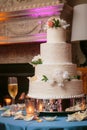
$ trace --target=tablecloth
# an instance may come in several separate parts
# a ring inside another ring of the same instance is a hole
[[[30,121],[18,120],[14,120],[14,118],[12,117],[1,117],[1,110],[0,112],[0,130],[87,130],[87,120],[81,121],[76,121],[70,122],[66,121],[67,117],[68,116],[64,117],[66,116],[62,117],[57,117],[57,119],[53,121],[48,121],[44,119],[42,118],[44,117],[40,117],[42,120],[42,122],[38,122],[35,120]]]

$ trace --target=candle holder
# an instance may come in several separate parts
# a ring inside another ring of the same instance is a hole
[[[4,100],[6,104],[6,105],[10,105],[12,101],[10,97],[5,97]]]
[[[43,100],[39,100],[41,99],[37,100],[37,108],[38,112],[42,112],[43,110]]]
[[[27,98],[26,100],[25,98],[25,102],[26,114],[27,116],[31,116],[34,115],[35,111],[35,104],[33,99],[31,99]]]
[[[29,116],[37,116],[42,115],[48,113],[52,114],[61,113],[61,114],[65,113],[66,116],[67,112],[71,112],[76,111],[78,108],[78,106],[75,111],[74,108],[79,105],[81,106],[80,109],[83,110],[84,110],[84,109],[86,105],[86,99],[81,97],[80,98],[76,98],[64,99],[39,99],[29,98],[25,99],[26,115]]]

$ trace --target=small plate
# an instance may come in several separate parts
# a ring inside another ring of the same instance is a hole
[[[29,116],[31,117],[25,116],[24,119],[25,121],[29,121],[33,120],[34,116]]]
[[[54,117],[47,116],[49,117],[43,117],[44,119],[48,121],[52,121],[56,120],[57,116],[52,116]]]

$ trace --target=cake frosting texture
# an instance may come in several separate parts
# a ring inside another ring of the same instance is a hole
[[[43,60],[43,64],[46,63],[52,64],[61,63],[70,63],[72,61],[71,52],[71,45],[69,44],[64,43],[60,44],[62,43],[48,44],[49,43],[45,44],[46,43],[42,44],[41,44],[40,48],[41,52],[40,51],[41,55],[41,56]]]
[[[42,62],[42,64],[37,64],[35,67],[35,75],[32,77],[28,79],[30,79],[29,90],[29,94],[28,92],[29,97],[40,99],[50,99],[67,98],[71,98],[83,96],[83,93],[82,80],[78,78],[77,69],[77,65],[72,63],[72,54],[71,45],[70,43],[66,43],[66,31],[61,27],[52,27],[47,29],[47,42],[45,43],[40,44],[40,54]],[[52,23],[50,24],[53,26]],[[37,63],[39,63],[38,61]],[[39,59],[40,61],[40,58]]]

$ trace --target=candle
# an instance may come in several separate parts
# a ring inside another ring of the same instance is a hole
[[[7,97],[7,98],[4,99],[7,105],[9,105],[11,103],[11,99]]]
[[[26,115],[34,115],[34,102],[31,101],[27,99],[26,104]]]
[[[41,103],[39,103],[39,109],[38,107],[39,112],[42,112],[43,110],[43,104]]]
[[[29,106],[27,109],[27,113],[29,114],[33,114],[34,113],[34,109],[33,106]]]

